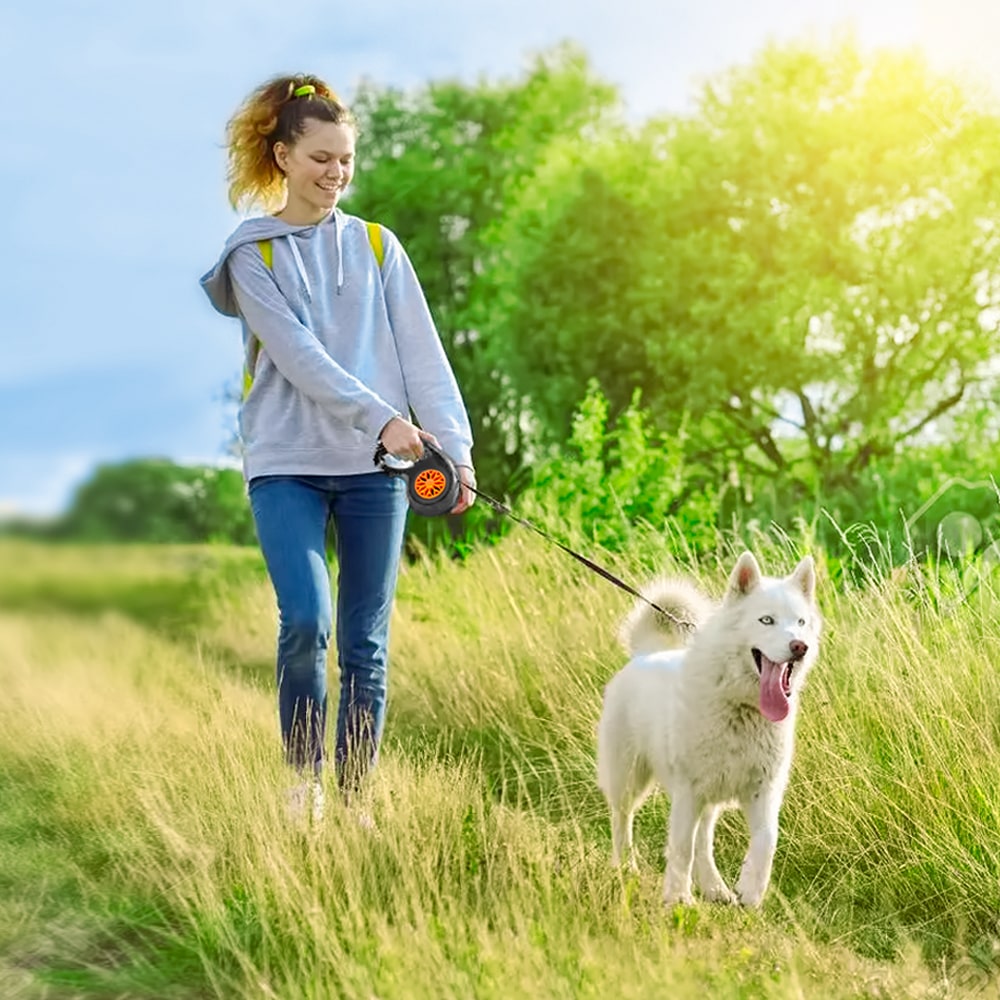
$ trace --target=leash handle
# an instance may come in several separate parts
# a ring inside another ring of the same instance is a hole
[[[405,476],[409,506],[414,512],[423,516],[437,516],[449,512],[456,504],[460,495],[461,482],[457,471],[451,460],[444,452],[429,441],[423,440],[423,455],[416,461],[397,466],[386,463],[390,453],[380,440],[374,454],[374,464],[389,476]]]

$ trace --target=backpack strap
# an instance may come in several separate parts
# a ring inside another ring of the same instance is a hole
[[[367,221],[366,226],[369,241],[380,270],[381,270],[384,260],[384,251],[381,227],[378,223]]]
[[[271,239],[256,241],[264,262],[268,269],[273,269],[273,245]]]
[[[260,350],[260,341],[254,337],[249,344],[243,372],[243,399],[248,395],[253,382],[256,365]],[[368,239],[380,271],[384,261],[384,248],[381,227],[378,223],[367,221],[365,223]],[[271,239],[256,241],[264,263],[267,268],[273,270],[273,244]]]
[[[244,363],[242,386],[242,399],[246,399],[252,387],[257,362],[259,357],[261,345],[259,339],[251,335],[247,347]],[[271,239],[257,241],[257,245],[261,254],[264,263],[267,268],[273,270],[273,245]]]

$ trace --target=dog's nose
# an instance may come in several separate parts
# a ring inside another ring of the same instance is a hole
[[[804,642],[800,640],[794,640],[790,642],[790,650],[794,659],[802,659],[806,654],[808,650],[808,645]]]

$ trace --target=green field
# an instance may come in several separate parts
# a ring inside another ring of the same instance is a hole
[[[667,801],[656,795],[636,822],[642,870],[627,876],[609,868],[609,823],[594,781],[594,734],[603,684],[623,659],[613,637],[628,598],[523,532],[462,562],[417,562],[404,569],[394,621],[389,717],[383,758],[363,805],[377,819],[377,833],[359,826],[355,813],[335,804],[321,828],[307,834],[286,828],[272,680],[273,601],[256,551],[216,547],[55,547],[10,541],[0,549],[0,998],[179,998],[701,997],[954,997],[998,995],[1000,894],[1000,601],[988,580],[966,596],[950,577],[904,572],[838,592],[820,570],[820,599],[827,621],[823,652],[804,694],[797,748],[770,893],[759,913],[706,905],[666,911],[659,900]],[[745,846],[745,824],[730,813],[718,829],[719,868],[732,880]],[[788,571],[798,551],[762,537],[756,551],[770,572]],[[639,579],[659,564],[655,551],[615,560],[617,569]],[[705,587],[720,592],[730,557],[699,571]]]

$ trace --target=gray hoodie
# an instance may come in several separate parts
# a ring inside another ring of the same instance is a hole
[[[455,463],[471,465],[472,436],[466,410],[413,267],[397,238],[382,226],[384,260],[380,270],[363,220],[336,210],[316,225],[294,226],[270,216],[247,220],[230,236],[215,267],[200,280],[215,309],[242,321],[245,358],[254,379],[239,414],[245,478],[273,474],[343,475],[374,472],[373,455],[381,429],[393,416],[414,414],[421,427],[434,434]],[[272,268],[266,265],[258,242],[271,240]]]

